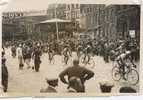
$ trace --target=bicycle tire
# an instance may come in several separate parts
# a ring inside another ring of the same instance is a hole
[[[112,70],[112,76],[113,80],[118,81],[120,80],[122,76],[121,77],[120,69],[117,67],[113,67]],[[118,74],[119,75],[118,79],[115,74]],[[115,73],[114,74],[114,72],[115,72]]]
[[[84,57],[86,56],[83,54],[82,54],[79,59],[80,59],[80,63],[82,63],[82,65],[85,61]]]
[[[139,73],[137,72],[137,70],[134,69],[132,69],[127,73],[127,81],[128,81],[128,83],[130,83],[131,85],[136,85],[139,82]],[[130,75],[132,75],[134,77],[136,76],[136,78],[135,78],[136,80],[129,80],[131,76]],[[132,75],[134,71],[134,75]],[[132,73],[132,74],[131,74]],[[129,76],[130,76],[130,77]]]
[[[93,58],[90,58],[90,61],[86,64],[90,66],[90,68],[94,68],[95,67],[95,63]]]

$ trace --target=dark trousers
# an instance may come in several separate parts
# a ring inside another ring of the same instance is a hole
[[[8,84],[8,80],[6,79],[4,80],[2,80],[3,90],[5,92],[7,92]]]
[[[35,71],[38,72],[40,67],[40,60],[35,60],[34,63],[35,67]]]

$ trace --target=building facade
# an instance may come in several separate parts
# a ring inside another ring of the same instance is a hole
[[[103,25],[104,23],[103,27],[104,26],[103,32],[103,36],[109,40],[109,41],[112,40],[116,40],[117,38],[116,33],[117,35],[117,5],[109,5],[105,7],[104,12],[104,18],[103,23],[104,21]]]
[[[47,19],[47,16],[44,10],[39,10],[41,11],[29,11],[25,12],[27,11],[19,12],[21,11],[17,12],[7,12],[3,13],[3,17],[2,21],[3,27],[2,26],[3,32],[2,30],[3,34],[3,38],[6,40],[7,39],[11,40],[12,39],[16,40],[14,39],[25,39],[29,38],[36,32],[35,25],[35,24],[39,22]],[[5,34],[10,34],[9,36]]]
[[[66,4],[53,4],[49,5],[49,6],[47,10],[47,13],[48,19],[56,18],[61,19],[66,19]]]
[[[87,35],[88,34],[91,34],[92,39],[93,38],[97,38],[101,36],[103,31],[101,30],[104,28],[103,24],[104,14],[103,16],[104,12],[103,13],[105,6],[106,5],[102,5],[88,4],[81,4],[80,10],[81,16],[80,15],[81,21],[81,28],[85,30],[86,30]]]
[[[135,32],[135,36],[139,41],[140,33],[140,6],[138,5],[104,5],[86,4],[81,4],[80,11],[81,11],[81,15],[80,20],[81,18],[81,28],[85,29],[85,34],[88,34],[95,38],[99,39],[103,37],[110,41],[111,40],[116,40],[120,38],[123,39],[127,39],[130,35],[131,32],[129,31],[133,31]]]
[[[73,24],[73,28],[76,33],[78,30],[79,30],[81,21],[80,16],[80,4],[67,4],[66,7],[66,20],[71,20]]]
[[[117,16],[118,14],[117,19],[117,30],[118,34],[117,35],[119,38],[126,39],[129,37],[130,37],[130,32],[133,31],[135,32],[135,36],[136,40],[140,40],[140,5],[121,5],[123,6],[118,6],[117,11],[118,9]],[[139,44],[139,41],[138,42]]]

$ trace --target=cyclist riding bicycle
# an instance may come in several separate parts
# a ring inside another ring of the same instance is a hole
[[[54,55],[54,51],[51,46],[49,46],[48,51],[49,58],[50,64],[53,59]]]
[[[79,59],[81,55],[81,53],[83,48],[82,45],[79,44],[77,47],[77,55]]]
[[[87,56],[88,60],[87,58],[87,64],[90,60],[90,56],[91,50],[92,50],[90,44],[89,46],[89,43],[83,51],[84,55],[85,53],[84,60],[84,62]]]
[[[68,46],[65,46],[63,50],[63,53],[65,64],[67,64],[70,56],[71,56],[71,52]]]
[[[120,69],[121,69],[123,73],[123,77],[126,81],[125,75],[126,71],[125,73],[125,68],[128,68],[127,59],[133,66],[134,67],[136,68],[136,66],[131,58],[131,51],[125,51],[118,56],[117,57],[116,59],[117,63],[118,64]]]
[[[12,54],[12,57],[16,57],[16,46],[12,46],[11,50]]]

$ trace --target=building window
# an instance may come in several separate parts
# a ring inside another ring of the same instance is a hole
[[[79,7],[77,3],[76,6],[77,10]]]
[[[70,5],[68,5],[68,10],[70,10]]]
[[[74,4],[72,4],[72,8],[74,8]]]

